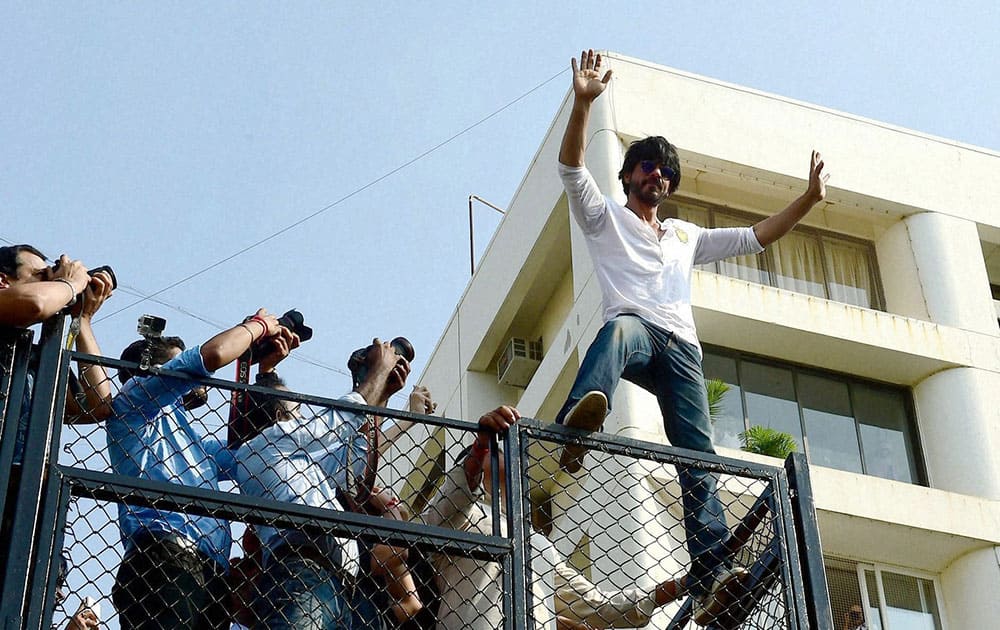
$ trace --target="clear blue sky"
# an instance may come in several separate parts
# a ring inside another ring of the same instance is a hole
[[[353,9],[348,3],[140,2],[4,3],[0,11],[0,239],[33,243],[53,257],[64,251],[92,266],[111,263],[123,284],[96,327],[106,353],[115,357],[134,336],[136,317],[146,312],[168,317],[168,331],[196,344],[217,332],[217,327],[159,304],[132,305],[137,291],[152,294],[316,212],[328,209],[268,243],[161,294],[161,300],[228,326],[262,305],[277,312],[297,306],[317,332],[301,353],[341,369],[350,351],[376,336],[408,335],[419,351],[414,373],[421,370],[468,281],[467,198],[471,193],[506,207],[569,87],[568,61],[584,47],[605,48],[679,69],[996,150],[1000,148],[1000,11],[996,2],[910,2],[683,3],[649,2],[368,3]],[[300,361],[288,361],[282,371],[294,389],[335,397],[350,387],[346,375]],[[498,215],[482,208],[477,211],[478,256],[497,225]],[[395,170],[540,85],[538,89],[475,128],[402,169]]]

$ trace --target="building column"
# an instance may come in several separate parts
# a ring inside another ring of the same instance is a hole
[[[913,390],[915,403],[920,419],[920,436],[931,485],[940,489],[1000,501],[1000,459],[996,456],[1000,445],[1000,374],[974,368],[954,368],[934,374],[916,385]]]
[[[924,212],[903,218],[910,241],[917,280],[924,299],[927,316],[931,322],[970,331],[994,335],[998,333],[997,320],[990,293],[988,276],[977,229],[974,222],[934,212]],[[889,283],[893,280],[889,276],[885,282]]]
[[[995,596],[1000,590],[1000,547],[991,547],[970,552],[953,562],[941,576],[941,584],[946,605],[945,614],[949,628],[983,628],[996,627],[997,620],[1000,615],[1000,600]]]

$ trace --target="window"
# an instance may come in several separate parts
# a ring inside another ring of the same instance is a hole
[[[751,426],[761,425],[791,434],[812,464],[912,483],[925,483],[919,453],[919,442],[907,389],[867,381],[844,375],[821,372],[727,351],[705,348],[703,364],[705,379],[720,379],[731,387],[721,402],[722,411],[714,420],[715,444],[722,446],[739,448],[739,434]]]
[[[772,286],[862,307],[883,310],[883,301],[880,294],[874,248],[870,242],[839,235],[805,226],[797,226],[792,232],[770,246],[761,254],[737,257],[702,266],[702,269],[731,277]],[[751,225],[763,218],[712,205],[679,200],[669,200],[663,204],[669,213],[683,220],[707,227],[734,227]]]
[[[829,558],[824,561],[835,627],[853,630],[860,627],[869,630],[943,630],[935,581],[932,577],[917,575],[876,565],[862,564]]]

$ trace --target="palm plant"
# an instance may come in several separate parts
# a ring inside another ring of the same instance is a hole
[[[721,417],[723,410],[723,400],[726,393],[730,391],[730,385],[719,379],[714,379],[710,380],[706,380],[706,386],[710,419],[713,425]]]
[[[743,432],[739,436],[744,451],[785,459],[790,454],[797,450],[797,444],[793,436],[786,432],[759,425],[755,425]]]

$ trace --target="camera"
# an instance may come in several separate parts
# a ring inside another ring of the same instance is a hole
[[[160,317],[144,314],[138,318],[137,331],[144,339],[143,347],[139,364],[139,369],[143,371],[149,370],[152,364],[152,342],[157,339],[161,338],[166,325],[166,320]]]
[[[371,346],[367,346],[356,350],[352,353],[348,361],[348,368],[351,372],[355,386],[363,382],[367,376],[368,368],[366,361],[368,351]],[[404,357],[408,361],[412,361],[415,355],[414,349],[410,341],[404,337],[396,337],[390,342],[390,346],[395,350],[397,355]]]
[[[143,337],[147,339],[155,339],[161,337],[166,325],[166,320],[160,317],[146,314],[139,317],[137,327],[137,332]]]
[[[300,342],[308,341],[313,335],[313,329],[305,324],[303,315],[297,309],[291,309],[278,318],[278,323],[292,332],[298,335]],[[274,341],[270,339],[259,340],[252,350],[253,356],[258,358],[266,356],[275,351],[276,347]]]
[[[114,290],[118,288],[118,284],[116,276],[112,268],[108,265],[104,265],[87,271],[89,276],[93,277],[100,272],[105,272],[110,278],[112,286],[110,287]],[[61,260],[56,260],[52,267],[53,272],[59,269],[61,264]]]

